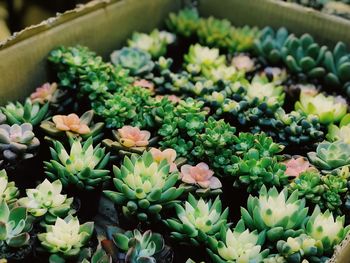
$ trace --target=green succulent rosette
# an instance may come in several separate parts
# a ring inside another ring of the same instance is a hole
[[[19,195],[19,189],[15,186],[15,182],[9,182],[8,179],[7,175],[6,170],[2,169],[4,170],[0,170],[0,201],[4,200],[8,205],[10,205],[16,202]]]
[[[176,13],[170,13],[168,18],[166,21],[166,25],[169,30],[181,36],[188,37],[192,36],[196,31],[199,25],[199,20],[200,22],[198,11],[196,8],[185,8]]]
[[[346,114],[341,120],[339,124],[339,126],[333,125],[335,124],[330,124],[328,127],[328,132],[326,136],[327,140],[331,141],[332,142],[340,140],[350,144],[350,114]]]

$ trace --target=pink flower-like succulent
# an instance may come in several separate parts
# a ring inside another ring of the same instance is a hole
[[[124,126],[120,129],[118,129],[118,133],[120,142],[123,146],[130,148],[131,147],[144,147],[148,145],[149,144],[149,140],[151,135],[149,131],[143,130],[141,130],[137,127],[128,126]]]
[[[162,151],[158,149],[154,148],[152,148],[151,147],[150,152],[152,155],[154,160],[159,163],[163,160],[167,160],[167,161],[170,166],[170,172],[173,172],[178,171],[177,167],[174,161],[175,161],[176,157],[176,151],[172,149],[166,149]]]
[[[90,128],[86,125],[88,124],[82,123],[81,119],[75,114],[73,113],[66,116],[67,115],[59,115],[53,116],[53,118],[52,119],[57,129],[63,131],[71,131],[80,134],[87,134],[90,132]]]
[[[197,184],[201,187],[204,188],[217,189],[222,187],[222,185],[220,181],[217,177],[213,176],[214,175],[213,171],[209,169],[209,167],[206,163],[202,162],[194,166],[188,165],[184,165],[181,167],[181,171],[180,175],[183,182],[190,184]]]
[[[285,174],[291,177],[297,177],[302,173],[308,170],[312,169],[312,167],[310,165],[309,161],[305,160],[307,159],[303,157],[294,157],[290,159],[283,162],[285,164],[287,168],[285,172]]]
[[[249,56],[245,55],[237,55],[239,56],[235,56],[232,60],[232,64],[237,70],[250,71],[255,67],[254,62]]]
[[[36,88],[35,92],[33,92],[30,96],[31,101],[34,102],[38,102],[42,104],[47,103],[45,102],[51,101],[52,98],[57,89],[57,84],[55,83],[49,84],[51,83],[45,83],[40,87]]]
[[[149,90],[152,92],[153,92],[155,87],[153,82],[148,81],[144,79],[140,79],[142,80],[137,80],[132,84],[135,86],[137,86],[148,89]]]

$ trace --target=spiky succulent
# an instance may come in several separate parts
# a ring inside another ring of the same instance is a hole
[[[341,97],[327,96],[321,93],[316,95],[310,94],[306,92],[301,92],[300,96],[300,100],[296,102],[295,107],[296,110],[300,110],[308,115],[314,115],[318,116],[320,123],[326,125],[339,122],[345,115],[347,111],[347,105],[345,100]]]
[[[305,199],[298,199],[298,192],[294,191],[291,195],[288,195],[288,189],[284,188],[280,193],[274,187],[268,190],[264,185],[260,191],[258,197],[249,196],[247,204],[247,208],[241,208],[242,219],[243,219],[247,227],[252,230],[256,229],[260,231],[267,230],[266,235],[269,241],[273,242],[290,237],[295,237],[303,232],[302,231],[301,227],[308,213],[308,208],[305,208]]]
[[[144,76],[151,72],[154,67],[154,63],[151,58],[151,55],[145,51],[141,50],[137,48],[123,47],[122,49],[115,51],[111,54],[111,60],[115,66],[119,66],[118,65],[124,68],[129,70],[130,75],[135,76]]]
[[[94,222],[87,222],[83,224],[80,224],[78,218],[77,218],[70,215],[63,219],[58,217],[54,225],[48,225],[45,232],[38,234],[38,238],[44,251],[51,253],[50,259],[54,262],[65,262],[65,259],[77,259],[84,246],[86,246],[88,242],[92,236],[94,229]],[[62,261],[56,261],[60,259]]]
[[[165,245],[163,237],[159,233],[154,233],[150,230],[148,230],[143,233],[136,229],[132,231],[116,231],[112,234],[112,238],[114,242],[119,249],[126,254],[125,258],[125,262],[143,262],[147,263],[162,262],[161,260],[165,260],[164,255],[168,249]]]
[[[177,204],[175,205],[177,216],[177,218],[163,220],[164,222],[171,230],[170,236],[182,243],[189,243],[196,246],[207,243],[210,236],[214,237],[219,236],[220,228],[227,223],[228,211],[228,207],[222,212],[222,204],[220,198],[218,197],[214,200],[205,201],[201,198],[197,200],[192,194],[189,194],[188,199],[184,205]]]
[[[350,164],[350,145],[342,141],[338,141],[332,142],[324,141],[317,146],[316,152],[309,152],[308,155],[310,162],[318,168],[325,171],[330,171]]]
[[[38,125],[41,121],[47,117],[49,106],[49,104],[47,103],[43,105],[37,102],[33,102],[28,98],[23,105],[19,102],[14,103],[10,102],[5,106],[0,108],[2,112],[6,117],[6,123],[11,125],[16,124],[20,125],[26,123],[30,123],[34,126]]]
[[[254,47],[256,52],[265,63],[269,62],[274,65],[279,64],[282,60],[282,55],[281,51],[289,35],[286,28],[282,27],[275,31],[270,27],[265,27],[260,33],[260,37],[254,40]]]
[[[332,213],[327,210],[327,211],[322,214],[318,206],[316,206],[311,216],[308,220],[305,226],[305,231],[309,236],[318,241],[321,241],[323,246],[324,252],[326,255],[330,255],[333,251],[334,247],[340,243],[345,237],[348,233],[350,229],[350,226],[344,227],[345,216],[339,216],[335,218]]]
[[[5,124],[0,125],[0,166],[3,165],[3,166],[14,165],[19,161],[27,159],[33,158],[37,152],[40,143],[33,132],[33,126],[29,123],[25,123],[20,125],[14,123],[12,126]]]
[[[346,114],[341,120],[339,124],[339,126],[333,125],[335,124],[330,124],[328,127],[328,133],[326,136],[328,140],[332,142],[334,141],[341,140],[349,144],[350,144],[350,114]]]
[[[67,195],[61,194],[62,188],[62,184],[60,180],[57,180],[51,183],[46,179],[34,189],[26,189],[27,197],[20,198],[18,201],[19,204],[27,208],[29,213],[35,217],[42,217],[43,224],[54,224],[57,217],[63,218],[67,216],[69,212],[72,213],[71,206],[74,198],[67,198]]]
[[[3,199],[0,203],[0,248],[6,247],[15,248],[20,248],[25,246],[29,244],[30,236],[28,232],[32,226],[27,222],[27,212],[26,208],[22,207],[16,206],[10,209]],[[1,250],[0,254],[0,258],[2,257]]]
[[[299,38],[292,34],[288,38],[284,44],[281,51],[283,60],[289,69],[294,73],[305,75],[310,78],[320,78],[324,76],[326,71],[325,70],[323,64],[324,57],[327,50],[327,46],[320,46],[314,41],[313,37],[308,34],[304,34]]]
[[[197,9],[193,8],[185,8],[176,13],[170,13],[168,18],[166,21],[166,25],[170,31],[171,31],[177,34],[185,37],[189,37],[195,33],[198,27],[200,19],[199,20],[199,15]]]
[[[6,170],[0,170],[0,201],[4,200],[6,203],[10,205],[17,201],[17,197],[19,196],[19,191],[17,187],[15,186],[15,182],[9,182],[8,179],[7,175]]]
[[[109,170],[104,170],[109,160],[109,153],[105,154],[105,149],[97,145],[95,148],[92,144],[92,138],[90,137],[87,141],[82,144],[76,140],[72,141],[69,154],[60,142],[56,141],[52,142],[54,147],[50,148],[52,158],[49,162],[45,161],[45,174],[52,180],[60,179],[64,188],[72,187],[77,189],[90,191],[99,188],[103,182],[109,179]]]
[[[178,197],[183,193],[184,189],[175,185],[179,178],[178,172],[169,173],[170,166],[166,160],[161,161],[160,163],[156,162],[150,152],[144,152],[142,156],[131,155],[131,159],[126,155],[120,168],[116,166],[113,167],[114,176],[113,180],[116,191],[104,191],[105,195],[122,208],[123,215],[128,218],[136,218],[141,221],[157,220],[161,218],[160,213],[163,208],[175,202]]]

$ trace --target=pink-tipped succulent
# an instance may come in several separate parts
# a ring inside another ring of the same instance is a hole
[[[41,104],[44,104],[52,100],[53,96],[57,89],[57,84],[55,83],[44,83],[43,85],[37,88],[36,89],[30,96],[31,101],[33,102],[37,102]]]
[[[149,90],[153,93],[155,88],[154,83],[144,79],[140,79],[142,80],[136,80],[133,84],[133,86],[136,86],[148,89]]]
[[[87,134],[91,131],[87,124],[83,123],[80,118],[75,114],[73,113],[66,116],[67,115],[59,115],[53,116],[53,118],[52,119],[57,129],[63,131],[71,131],[80,134]]]
[[[245,55],[237,55],[239,56],[235,56],[232,60],[232,64],[237,70],[241,70],[247,72],[252,71],[254,68],[255,67],[254,62],[249,56]]]
[[[124,126],[120,129],[118,129],[118,133],[120,144],[128,148],[133,147],[144,147],[148,145],[149,144],[149,140],[151,135],[149,131],[143,130],[141,130],[137,127],[128,126]]]
[[[284,165],[285,164],[287,168],[285,172],[286,174],[287,175],[291,177],[297,177],[302,173],[308,170],[313,169],[314,169],[310,164],[308,160],[304,157],[300,156],[295,156],[288,160],[284,161]]]
[[[180,175],[182,181],[188,184],[196,184],[200,186],[202,188],[209,189],[207,188],[214,189],[218,189],[222,187],[222,185],[220,181],[217,177],[213,176],[214,172],[213,171],[209,169],[209,167],[206,163],[202,162],[194,166],[188,165],[184,165],[181,167],[181,171]]]
[[[152,148],[151,147],[150,152],[152,155],[154,160],[159,163],[163,160],[167,160],[167,161],[170,166],[170,172],[173,172],[178,171],[177,165],[175,163],[176,155],[176,151],[172,149],[166,149],[162,151],[156,148]]]

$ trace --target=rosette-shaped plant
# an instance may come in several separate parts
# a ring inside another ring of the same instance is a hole
[[[30,123],[34,126],[38,125],[39,123],[47,117],[49,107],[48,103],[41,105],[37,102],[33,102],[28,98],[23,105],[19,102],[14,103],[10,102],[5,106],[0,108],[2,112],[6,117],[6,123],[11,125],[16,124],[20,125],[26,123]]]
[[[94,230],[94,222],[87,222],[81,225],[79,222],[78,218],[69,215],[64,220],[58,217],[54,225],[47,225],[46,232],[38,234],[38,239],[40,240],[43,250],[48,252],[51,254],[50,259],[54,262],[65,262],[65,259],[77,259],[84,246],[86,246],[92,235]]]
[[[350,230],[350,226],[344,227],[345,216],[339,216],[335,218],[332,213],[327,210],[327,211],[322,214],[318,206],[316,206],[311,216],[308,220],[305,226],[305,231],[309,236],[318,241],[321,241],[323,246],[324,252],[329,255],[333,252],[334,247],[340,243],[346,236]]]
[[[159,220],[160,216],[159,212],[166,206],[172,204],[185,190],[181,187],[177,188],[175,185],[179,178],[178,172],[169,173],[170,167],[166,159],[159,163],[155,160],[150,152],[144,152],[142,156],[138,156],[134,154],[130,158],[126,155],[120,169],[116,166],[113,167],[115,178],[113,178],[114,185],[117,191],[104,191],[105,195],[122,208],[123,215],[128,218],[136,218],[141,221]]]
[[[53,84],[48,83],[44,83],[43,85],[37,88],[36,89],[30,96],[30,101],[31,99],[32,103],[36,103],[37,102],[41,104],[45,104],[47,102],[52,102],[55,97],[55,93],[58,92],[57,87],[57,83],[51,83]]]
[[[231,65],[235,67],[237,70],[245,72],[250,72],[254,70],[255,68],[255,61],[247,55],[241,54],[234,56],[231,62]]]
[[[122,49],[115,51],[111,54],[111,60],[114,65],[122,67],[129,70],[130,75],[135,76],[144,76],[151,72],[154,67],[154,63],[151,58],[151,55],[144,51],[137,48],[124,47]]]
[[[103,248],[98,248],[93,255],[92,255],[90,260],[89,260],[85,258],[80,262],[82,263],[112,263],[112,259],[111,256],[106,253]]]
[[[237,224],[233,231],[225,226],[222,226],[220,233],[217,239],[209,237],[209,245],[210,249],[206,249],[215,263],[222,263],[227,262],[231,263],[238,262],[261,262],[268,254],[270,250],[265,250],[261,251],[263,245],[265,240],[265,231],[258,233],[257,229],[252,232],[245,228],[244,220],[240,220]]]
[[[222,212],[222,204],[218,196],[214,201],[210,200],[206,202],[201,197],[198,201],[192,194],[189,194],[188,199],[183,206],[179,204],[175,204],[176,211],[178,219],[167,219],[163,222],[172,230],[170,236],[182,243],[189,243],[196,246],[207,243],[210,236],[217,237],[220,235],[220,228],[227,223],[228,211],[228,207]]]
[[[2,248],[5,248],[5,252],[7,250],[6,247],[14,248],[18,248],[23,247],[29,244],[30,236],[28,232],[32,226],[27,222],[27,213],[26,208],[22,207],[13,207],[11,210],[3,199],[0,203],[0,245],[1,249],[0,254],[0,259],[2,256],[2,252],[4,252]]]
[[[283,27],[279,28],[276,32],[270,27],[265,27],[260,33],[260,37],[254,41],[254,47],[257,54],[266,62],[268,62],[274,65],[280,63],[282,59],[282,55],[281,51],[289,35],[287,29]]]
[[[101,122],[93,123],[94,114],[93,110],[89,110],[80,117],[74,113],[67,115],[56,115],[52,117],[52,121],[50,120],[43,121],[40,126],[44,132],[48,134],[51,138],[59,138],[63,136],[66,136],[71,139],[80,139],[85,140],[89,138],[89,137],[93,137],[93,140],[96,141],[100,140],[103,135],[102,130],[105,124]]]
[[[294,238],[290,237],[286,240],[279,240],[276,246],[278,251],[280,255],[284,256],[288,262],[296,262],[300,263],[305,261],[303,260],[308,260],[305,262],[323,262],[321,260],[323,253],[323,246],[321,240],[316,240],[309,236],[302,233],[300,236]]]
[[[178,171],[177,164],[178,163],[179,163],[184,160],[182,159],[176,159],[176,157],[177,155],[175,150],[169,148],[164,150],[163,151],[153,147],[150,149],[150,153],[151,153],[154,160],[155,161],[159,163],[160,163],[164,160],[166,160],[170,167],[169,171],[172,172]]]
[[[318,116],[320,123],[326,125],[333,123],[339,122],[345,115],[347,111],[347,104],[345,100],[339,96],[338,97],[330,96],[326,96],[323,94],[319,94],[315,95],[304,92],[300,93],[300,100],[296,102],[295,107],[296,110],[300,110],[308,115],[314,115]]]
[[[128,43],[129,47],[137,48],[144,51],[148,52],[153,58],[157,58],[161,56],[166,55],[165,54],[167,50],[167,46],[175,41],[175,35],[172,34],[165,31],[159,31],[156,29],[151,32],[152,33],[146,34],[144,33],[134,32],[130,40],[129,38]]]
[[[125,262],[141,262],[150,263],[159,262],[163,262],[165,255],[169,252],[169,248],[165,244],[163,237],[159,233],[154,233],[150,230],[145,231],[143,234],[138,230],[128,231],[124,232],[118,229],[112,234],[112,238],[114,242],[119,249],[126,254],[125,257]]]
[[[52,159],[48,162],[44,162],[45,166],[45,174],[52,180],[60,179],[64,188],[71,187],[77,188],[77,189],[90,191],[99,188],[102,184],[102,183],[110,178],[109,171],[104,169],[109,160],[109,153],[105,154],[105,149],[100,147],[99,145],[95,147],[92,144],[92,140],[91,136],[83,145],[78,141],[74,140],[70,148],[69,154],[60,142],[56,141],[52,142],[54,147],[50,148]]]
[[[9,182],[8,179],[7,175],[6,170],[0,170],[0,201],[4,200],[8,205],[13,204],[16,200],[17,202],[17,198],[19,195],[19,191],[14,182]]]
[[[341,120],[339,126],[333,125],[335,124],[330,124],[328,127],[328,133],[326,136],[326,138],[330,141],[334,141],[341,140],[349,144],[350,144],[350,114],[346,114]]]
[[[305,208],[305,199],[298,199],[298,192],[294,191],[288,198],[288,190],[286,187],[279,193],[276,188],[271,188],[268,192],[264,185],[261,189],[258,197],[249,196],[247,204],[247,209],[241,207],[242,218],[248,228],[252,230],[256,229],[260,231],[267,230],[266,235],[269,241],[273,242],[290,237],[295,237],[303,232],[301,227],[308,213],[308,208]]]
[[[350,164],[350,145],[342,141],[338,141],[332,142],[324,141],[317,146],[316,152],[309,152],[308,155],[310,162],[318,168],[322,170],[328,171],[345,166]]]
[[[60,180],[57,180],[51,183],[46,179],[34,189],[26,189],[27,197],[20,198],[18,201],[19,205],[26,207],[29,213],[35,217],[43,217],[43,222],[49,224],[54,224],[57,217],[65,218],[71,210],[71,205],[73,201],[73,198],[67,198],[67,195],[61,194],[62,188],[62,184]]]
[[[5,123],[7,118],[6,119],[6,115],[1,112],[1,109],[0,112],[0,124],[1,124]]]
[[[245,26],[241,27],[236,27],[231,30],[230,40],[228,49],[232,52],[243,52],[252,50],[254,45],[254,40],[258,37],[259,37],[260,32],[258,28],[256,27]]]
[[[283,60],[287,66],[293,73],[304,74],[308,77],[313,78],[319,78],[324,76],[326,71],[323,66],[324,57],[327,50],[327,46],[319,46],[309,34],[305,34],[298,38],[294,35],[290,35],[284,44],[281,51]]]
[[[16,124],[10,126],[6,124],[0,125],[0,165],[1,165],[1,160],[5,161],[2,164],[5,166],[10,165],[14,165],[16,162],[34,157],[40,144],[39,140],[35,136],[32,130],[33,129],[32,125],[28,123],[25,123],[20,125]]]
[[[286,169],[285,173],[290,177],[295,178],[299,176],[300,174],[304,172],[312,169],[309,162],[306,157],[300,156],[294,156],[289,159],[283,162],[286,166],[287,169]]]
[[[176,13],[170,13],[170,14],[166,22],[166,24],[169,30],[177,34],[185,37],[189,37],[195,33],[198,27],[200,19],[199,20],[199,15],[197,9],[193,8],[185,8]]]

